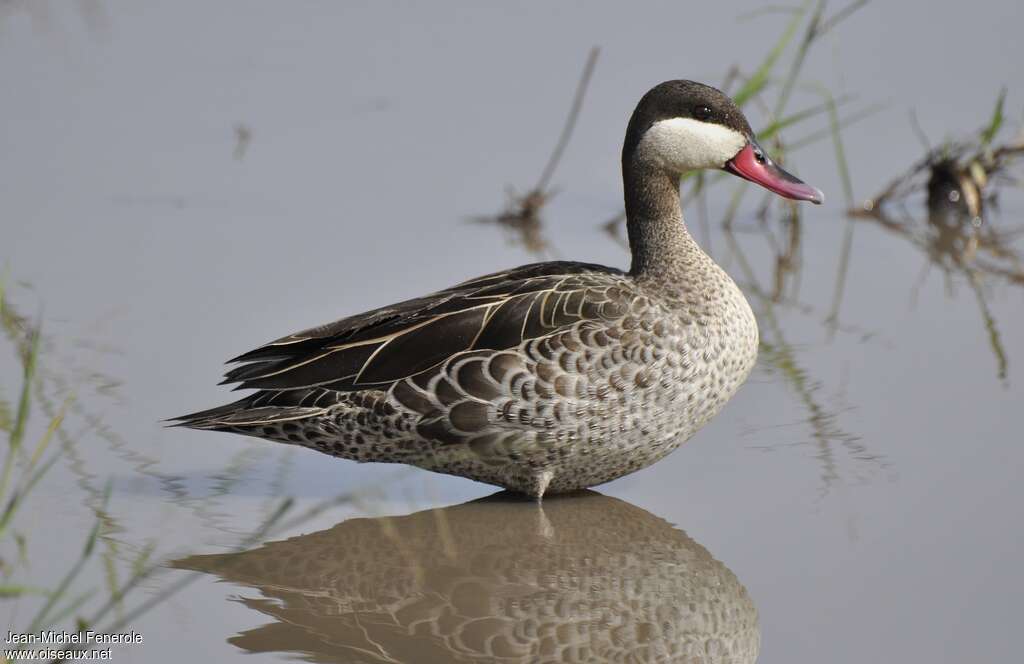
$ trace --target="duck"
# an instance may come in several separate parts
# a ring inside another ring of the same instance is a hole
[[[198,554],[170,562],[169,567],[206,573],[239,587],[232,599],[259,613],[263,625],[234,634],[228,641],[244,652],[277,652],[310,661],[451,663],[460,662],[578,664],[598,662],[674,662],[680,664],[754,664],[760,652],[761,628],[757,607],[739,577],[684,531],[633,504],[587,490],[537,504],[502,492],[466,503],[395,516],[348,519],[332,527],[238,552]]]
[[[694,240],[683,221],[679,186],[682,175],[699,170],[724,170],[790,200],[822,204],[823,192],[790,174],[767,155],[738,106],[717,88],[689,80],[669,80],[653,87],[639,100],[628,123],[620,159],[631,264],[627,271],[590,263],[563,261],[534,263],[485,275],[434,293],[362,313],[280,338],[230,360],[223,384],[256,391],[233,403],[172,419],[175,426],[236,433],[304,447],[358,462],[400,463],[498,486],[535,498],[593,487],[649,466],[682,445],[718,413],[744,382],[756,362],[759,340],[756,318],[739,287]]]

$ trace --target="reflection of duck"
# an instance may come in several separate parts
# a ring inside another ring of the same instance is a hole
[[[653,88],[640,100],[628,125],[622,155],[627,227],[632,254],[631,271],[573,262],[538,263],[484,276],[426,296],[354,316],[280,339],[238,357],[225,382],[259,391],[232,404],[178,418],[181,426],[246,434],[309,447],[332,455],[363,461],[399,462],[495,484],[537,497],[600,484],[653,463],[688,438],[718,412],[741,385],[754,364],[758,346],[756,321],[745,298],[730,277],[696,244],[683,223],[678,185],[683,172],[721,168],[788,198],[821,203],[822,194],[781,169],[762,150],[741,110],[719,90],[691,81],[668,81]]]
[[[251,652],[279,651],[298,653],[310,661],[379,662],[670,662],[738,664],[756,661],[760,635],[756,608],[735,575],[688,536],[665,521],[623,501],[588,492],[549,500],[542,505],[515,500],[504,493],[457,506],[394,517],[351,519],[327,530],[269,544],[242,553],[192,556],[173,565],[215,574],[226,580],[258,588],[267,599],[244,599],[244,604],[278,620],[230,639],[236,646]]]

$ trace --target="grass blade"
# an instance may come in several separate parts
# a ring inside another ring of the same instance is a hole
[[[13,417],[10,405],[0,394],[0,431],[11,432],[13,424]]]
[[[24,499],[36,484],[51,468],[60,457],[60,452],[52,456],[46,463],[30,476],[28,480],[22,488],[13,492],[8,502],[0,519],[0,536],[4,533]]]
[[[987,148],[991,143],[999,131],[1004,121],[1004,116],[1003,112],[1005,99],[1007,91],[1005,86],[1000,92],[990,120],[988,124],[982,131],[980,136],[982,147]]]
[[[14,598],[26,595],[48,595],[49,593],[46,589],[30,586],[11,584],[0,584],[0,599],[5,599]]]
[[[104,626],[105,632],[116,632],[151,609],[188,585],[203,573],[195,572],[172,584],[140,604],[127,614]],[[100,620],[113,608],[119,606],[121,600],[127,592],[136,586],[162,565],[157,564],[138,573],[125,583],[116,596],[112,597],[86,624],[94,625]],[[261,527],[242,542],[236,549],[241,550],[264,537],[293,506],[294,500],[290,497],[283,500],[276,510],[265,520]]]
[[[844,95],[831,103],[827,102],[795,112],[783,118],[771,122],[765,127],[757,131],[757,135],[759,139],[766,140],[773,137],[788,127],[798,124],[803,121],[820,114],[829,112],[832,104],[838,107],[854,100],[854,95]]]
[[[27,466],[25,472],[31,472],[44,453],[53,437],[61,425],[74,398],[69,396],[64,402],[56,415],[51,420],[46,431],[35,448]]]
[[[772,48],[753,75],[745,81],[741,87],[733,96],[734,103],[741,107],[764,89],[777,62],[794,37],[810,3],[805,3],[804,7],[794,14],[778,41]]]
[[[93,595],[93,591],[89,590],[81,593],[70,601],[57,613],[52,616],[48,622],[51,625],[60,625],[65,619],[76,611]]]
[[[794,58],[777,100],[774,112],[775,117],[781,115],[787,105],[799,73],[802,68],[811,45],[818,36],[825,7],[825,0],[818,0],[816,6]]]
[[[842,127],[835,98],[827,88],[821,86],[818,91],[825,98],[828,109],[829,127],[833,143],[838,170],[842,181],[847,208],[852,207],[854,203],[853,196],[853,186],[841,133]]]
[[[23,362],[23,384],[14,423],[9,436],[9,449],[0,478],[0,497],[5,495],[24,434],[30,410],[31,390],[37,366],[41,335],[38,326],[30,335],[28,350]]]
[[[545,191],[569,142],[577,121],[589,83],[595,68],[600,49],[595,46],[590,51],[576,89],[569,114],[555,147],[543,171],[540,179],[534,191],[541,192]]]
[[[837,125],[840,130],[844,129],[885,109],[887,106],[883,104],[875,104],[844,117],[840,117]],[[833,135],[833,129],[830,127],[812,133],[802,137],[788,144],[788,150],[791,152],[815,143],[823,138],[827,138]]]
[[[67,572],[51,595],[49,600],[41,607],[31,622],[27,632],[34,632],[49,624],[49,617],[58,601],[63,597],[94,551],[103,521],[101,517],[97,516],[96,520],[86,540],[80,556],[73,566]],[[104,492],[104,498],[100,510],[105,511],[111,488],[109,482]]]

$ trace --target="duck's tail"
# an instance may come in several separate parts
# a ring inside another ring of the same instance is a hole
[[[168,426],[208,430],[228,431],[266,437],[266,429],[278,430],[280,424],[322,415],[326,410],[338,403],[338,392],[319,389],[283,391],[260,391],[229,404],[168,419]]]
[[[403,419],[407,416],[387,404],[385,394],[379,391],[341,392],[319,388],[308,388],[303,390],[261,391],[226,405],[181,416],[168,420],[169,426],[231,432],[310,448],[335,456],[363,461],[397,462],[416,452],[415,447],[403,443],[409,438],[412,425]]]

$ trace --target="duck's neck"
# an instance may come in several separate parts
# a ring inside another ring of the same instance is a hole
[[[706,256],[690,235],[683,221],[679,189],[680,179],[634,156],[628,156],[623,159],[623,176],[628,238],[632,255],[631,275],[640,278],[663,278],[676,276],[695,258]]]

